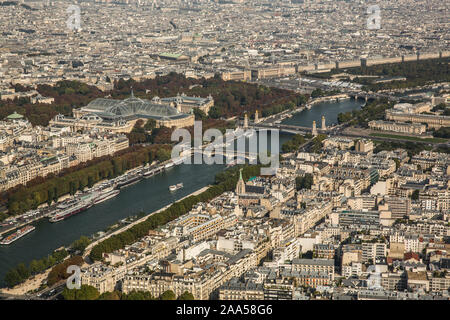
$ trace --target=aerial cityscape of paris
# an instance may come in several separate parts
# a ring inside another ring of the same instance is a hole
[[[141,299],[176,316],[279,316],[282,306],[277,300],[300,309],[314,301],[381,300],[450,301],[450,2],[443,0],[0,0],[0,306],[18,300],[35,305],[68,300],[121,300],[114,306]],[[172,308],[161,300],[174,300]]]

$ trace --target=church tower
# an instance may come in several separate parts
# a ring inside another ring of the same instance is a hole
[[[238,182],[236,186],[236,191],[235,191],[237,195],[245,194],[245,183],[242,177],[242,169],[240,169],[240,176]]]

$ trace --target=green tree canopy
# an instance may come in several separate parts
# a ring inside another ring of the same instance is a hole
[[[87,285],[82,285],[80,289],[68,289],[67,287],[63,290],[62,295],[65,300],[95,300],[99,298],[100,296],[99,291],[94,287]]]
[[[198,108],[193,108],[193,112],[195,117],[195,120],[206,120],[207,118],[207,117],[206,113],[202,110]]]
[[[151,292],[145,291],[136,291],[134,290],[125,295],[124,293],[122,296],[122,300],[154,300],[154,299],[150,293]]]
[[[297,190],[306,189],[311,189],[311,187],[313,184],[313,175],[311,174],[305,174],[305,176],[300,176],[296,178],[296,188]]]
[[[105,292],[99,296],[98,300],[120,300],[120,294],[118,292],[114,291],[112,292]]]
[[[91,243],[90,237],[89,239],[87,236],[82,236],[77,240],[76,240],[71,244],[71,248],[76,251],[79,251],[84,252],[85,248]]]
[[[7,286],[7,287],[12,288],[23,281],[22,277],[21,277],[16,269],[10,269],[6,274],[4,279]]]
[[[179,296],[177,300],[194,300],[194,296],[190,292],[186,291],[184,293]]]
[[[160,300],[176,300],[176,296],[174,292],[172,290],[169,290],[165,291],[162,295],[161,293]]]

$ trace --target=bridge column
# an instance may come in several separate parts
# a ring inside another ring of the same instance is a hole
[[[326,120],[324,116],[322,116],[321,122],[322,120],[321,126],[323,131],[324,130],[325,132],[326,128]]]
[[[313,121],[312,134],[313,136],[317,136],[318,133],[317,132],[316,121]]]
[[[367,58],[360,58],[360,64],[361,68],[363,68],[367,67]]]

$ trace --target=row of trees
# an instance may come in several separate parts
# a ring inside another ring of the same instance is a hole
[[[306,141],[305,137],[299,134],[296,134],[292,139],[286,142],[282,145],[282,152],[285,153],[297,151],[301,145],[305,143]]]
[[[323,147],[323,141],[328,137],[324,134],[318,134],[317,136],[312,139],[312,143],[309,149],[310,152],[316,153],[320,153]]]
[[[58,264],[52,268],[52,269],[49,273],[47,283],[48,286],[52,286],[62,280],[68,279],[67,278],[71,275],[66,272],[68,267],[72,265],[82,266],[83,262],[84,262],[82,257],[80,256],[74,256],[67,259],[63,262]]]
[[[441,59],[431,59],[398,63],[375,65],[364,67],[349,68],[346,72],[353,74],[375,75],[385,77],[390,77],[401,76],[406,77],[407,81],[396,81],[385,83],[371,83],[371,80],[362,78],[360,79],[356,78],[355,80],[366,85],[365,89],[368,90],[376,91],[384,89],[394,89],[421,86],[433,82],[444,82],[450,80],[450,68],[449,66],[450,58],[443,58]]]
[[[442,127],[437,130],[433,132],[433,136],[435,137],[442,138],[450,138],[450,127]]]
[[[90,253],[90,258],[94,261],[102,260],[104,253],[109,253],[122,248],[135,242],[147,235],[149,231],[167,223],[190,211],[194,205],[200,202],[206,202],[226,191],[234,190],[236,184],[238,179],[238,173],[237,168],[233,168],[220,173],[216,177],[216,184],[197,196],[191,196],[173,204],[169,208],[152,215],[144,221],[123,232],[113,236],[99,243],[93,247]],[[244,176],[248,178],[249,176],[259,174],[259,166],[245,166],[243,172]]]
[[[81,254],[82,254],[87,246],[91,243],[91,239],[86,236],[82,236],[77,240],[76,240],[72,243],[70,247],[75,253],[78,252]]]
[[[63,298],[66,300],[194,300],[194,296],[190,292],[186,291],[177,298],[175,294],[172,290],[168,290],[163,293],[160,297],[156,298],[151,295],[150,292],[144,291],[133,291],[127,294],[119,291],[105,292],[100,295],[99,291],[94,287],[87,285],[83,285],[78,289],[71,289],[65,288],[62,293]]]
[[[340,90],[333,90],[325,91],[319,88],[315,89],[311,92],[311,97],[314,98],[326,96],[330,96],[332,95],[339,94],[340,92]]]
[[[152,145],[144,147],[141,146],[128,149],[127,152],[121,154],[115,157],[105,157],[92,162],[86,166],[84,165],[71,168],[62,172],[57,176],[48,176],[44,179],[40,177],[35,180],[41,183],[36,184],[32,181],[26,186],[20,186],[10,190],[2,195],[3,201],[7,202],[9,213],[13,215],[25,212],[35,208],[44,203],[50,204],[65,194],[75,194],[78,190],[82,190],[87,187],[91,187],[96,183],[102,180],[116,177],[131,169],[143,164],[152,162],[155,160],[163,161],[170,158],[170,146],[166,145]]]
[[[47,257],[38,260],[32,260],[28,267],[23,263],[18,265],[7,272],[4,279],[7,287],[11,288],[25,281],[31,276],[41,273],[47,269],[60,263],[68,256],[68,252],[64,249],[53,252],[53,253]]]

